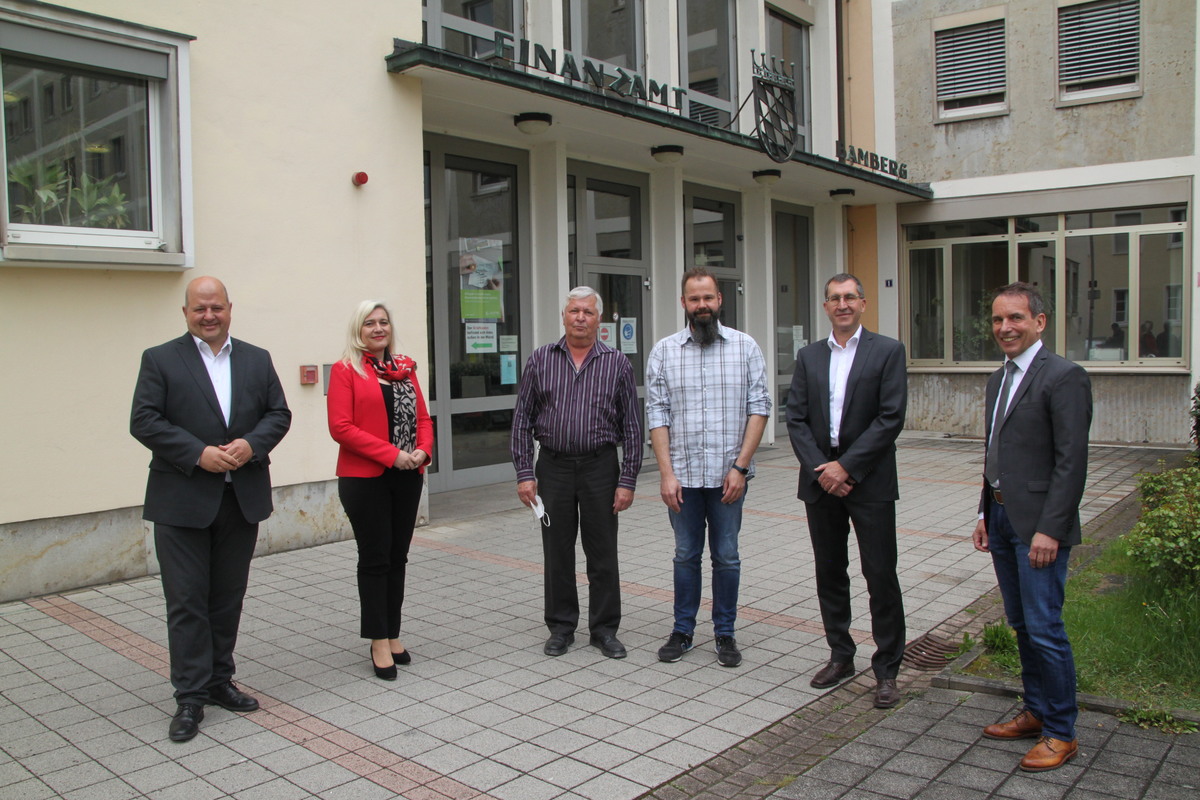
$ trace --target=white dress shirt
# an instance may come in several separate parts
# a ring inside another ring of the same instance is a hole
[[[861,324],[844,346],[839,345],[832,331],[827,340],[831,353],[829,372],[830,401],[829,410],[831,448],[839,446],[840,423],[843,412],[848,377],[856,354],[858,345],[863,329]]]
[[[193,337],[210,378],[224,418],[226,425],[230,423],[230,413],[232,389],[231,384],[231,369],[230,360],[232,345],[232,337],[228,337],[222,346],[215,355],[208,344],[197,337]]]
[[[1011,385],[1008,392],[1007,404],[1003,410],[999,409],[1001,398],[997,397],[996,407],[993,412],[992,424],[989,430],[988,444],[992,433],[996,428],[996,420],[1003,418],[999,415],[1007,413],[1007,409],[1011,404],[1014,397],[1034,358],[1041,348],[1043,343],[1039,339],[1025,351],[1013,359],[1005,358],[1005,363],[1011,360],[1015,364],[1016,368],[1011,377]]]

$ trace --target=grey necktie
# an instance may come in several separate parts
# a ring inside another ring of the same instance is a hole
[[[1016,363],[1010,360],[1005,363],[1005,372],[999,392],[995,412],[995,418],[986,454],[984,477],[992,487],[998,486],[999,476],[998,460],[999,456],[999,436],[1006,414],[1014,374],[1017,368]]]

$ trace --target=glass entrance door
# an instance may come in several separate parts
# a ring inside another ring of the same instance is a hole
[[[520,154],[479,144],[430,138],[427,190],[430,247],[427,262],[432,378],[429,404],[437,432],[435,471],[429,478],[432,492],[510,480],[513,476],[509,445],[515,399],[523,361],[526,326],[522,313],[526,293],[522,260],[523,178],[525,173]]]
[[[740,262],[737,235],[740,200],[735,193],[694,184],[684,183],[684,246],[689,258],[685,266],[706,268],[716,277],[718,290],[722,296],[721,323],[742,331],[744,274]]]
[[[626,273],[611,271],[586,273],[586,283],[599,293],[603,304],[603,310],[599,339],[626,355],[632,363],[637,384],[640,388],[644,382],[644,368],[646,352],[645,341],[646,320],[644,315],[645,277],[632,270]]]
[[[812,328],[813,293],[811,267],[811,212],[797,209],[795,214],[777,208],[774,217],[774,277],[776,312],[776,335],[775,417],[777,441],[786,441],[786,404],[794,369],[796,352],[820,335]]]

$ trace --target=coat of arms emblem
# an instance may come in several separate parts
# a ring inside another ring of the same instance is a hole
[[[760,62],[754,62],[752,50],[752,61],[754,81],[756,133],[765,153],[775,162],[784,163],[790,161],[798,142],[798,112],[794,63],[788,75],[786,64],[778,63],[772,56],[769,67],[766,54],[760,55]]]

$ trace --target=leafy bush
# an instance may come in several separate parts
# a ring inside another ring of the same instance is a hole
[[[1149,575],[1159,581],[1171,592],[1191,591],[1200,586],[1200,469],[1194,457],[1184,467],[1139,476],[1138,484],[1142,499],[1143,515],[1125,538],[1129,556]]]

